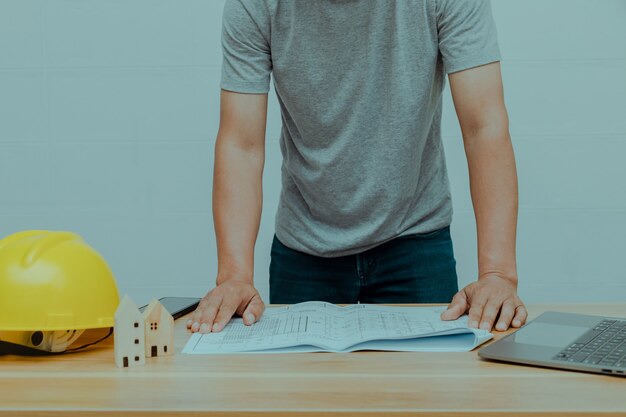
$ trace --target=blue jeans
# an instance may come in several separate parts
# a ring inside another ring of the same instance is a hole
[[[329,258],[314,256],[288,248],[274,236],[271,252],[270,273],[270,304],[290,304],[307,301],[324,301],[338,304],[369,303],[449,303],[458,289],[456,266],[449,226],[426,234],[415,234],[399,237],[361,253],[346,256]]]

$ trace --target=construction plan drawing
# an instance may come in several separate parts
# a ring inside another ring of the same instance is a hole
[[[269,353],[312,352],[326,351],[333,352],[348,352],[360,350],[461,352],[471,350],[492,338],[492,334],[485,330],[467,327],[467,315],[453,321],[442,321],[439,316],[446,306],[390,306],[366,304],[355,304],[342,307],[334,304],[312,301],[287,306],[267,308],[259,321],[250,326],[244,325],[241,318],[234,318],[219,332],[202,334],[193,333],[182,352],[188,354]]]

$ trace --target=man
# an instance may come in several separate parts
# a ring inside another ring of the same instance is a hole
[[[517,177],[502,89],[496,31],[488,0],[226,0],[223,18],[223,54],[220,126],[215,149],[213,210],[218,247],[217,286],[205,296],[187,326],[194,332],[220,331],[236,313],[249,325],[260,319],[265,307],[253,284],[253,252],[260,222],[267,100],[271,72],[281,109],[282,189],[271,256],[270,303],[293,303],[312,299],[340,303],[434,303],[452,302],[441,318],[450,321],[469,311],[469,327],[503,330],[523,325],[528,314],[517,294],[515,243],[517,216]],[[452,207],[440,132],[442,92],[447,74],[463,135],[477,226],[479,277],[459,292],[449,229]]]

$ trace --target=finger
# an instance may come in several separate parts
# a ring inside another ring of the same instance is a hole
[[[462,290],[453,297],[450,304],[447,309],[441,315],[441,320],[455,320],[466,312],[468,307],[466,295]]]
[[[188,315],[187,316],[187,322],[184,324],[186,324],[188,329],[191,329],[191,327],[193,324],[193,318],[195,313],[195,309],[194,312]],[[198,308],[198,307],[196,307],[196,311]],[[199,304],[197,305],[199,306]]]
[[[189,329],[193,332],[199,331],[200,323],[201,319],[207,304],[208,300],[210,296],[211,292],[209,292],[200,301],[198,305],[192,314],[187,324]]]
[[[250,325],[259,320],[265,310],[265,306],[263,302],[260,297],[261,296],[256,295],[249,303],[245,310],[243,314],[243,320],[245,325]]]
[[[517,306],[515,312],[515,317],[514,317],[512,322],[512,326],[518,328],[520,327],[526,322],[528,314],[526,309],[524,305],[523,304]]]
[[[204,309],[206,304],[205,305],[204,298],[199,304],[195,311],[193,313],[189,321],[188,320],[188,328],[192,330],[193,332],[197,331],[197,329],[200,325],[199,323]],[[197,322],[196,329],[196,330],[194,330],[194,326]],[[190,321],[191,323],[190,325],[189,323]]]
[[[192,325],[192,332],[198,331],[202,333],[208,333],[211,329],[216,316],[219,309],[222,301],[222,297],[218,296],[213,296],[210,300],[206,302],[204,308],[202,309],[200,318]]]
[[[230,320],[235,313],[237,309],[238,305],[235,300],[231,299],[227,301],[225,300],[220,306],[219,311],[211,328],[211,332],[218,332],[222,330]]]
[[[468,320],[468,327],[473,328],[478,328],[480,319],[481,319],[483,311],[486,301],[484,298],[477,298],[470,301],[469,315]]]
[[[496,299],[492,299],[484,306],[481,318],[480,325],[480,329],[491,331],[492,328],[498,314],[502,305],[502,302]]]
[[[500,331],[504,331],[508,329],[513,318],[515,313],[515,304],[513,300],[507,299],[502,306],[498,320],[498,324],[496,326],[496,330]]]

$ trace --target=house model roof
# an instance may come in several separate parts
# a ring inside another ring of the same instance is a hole
[[[165,321],[168,322],[173,321],[173,317],[171,315],[163,305],[157,300],[153,299],[144,310],[143,315],[144,319],[148,321],[161,322]]]
[[[130,320],[142,320],[142,315],[139,310],[137,306],[128,295],[125,295],[121,301],[116,311],[114,316],[117,321],[122,317],[126,318]]]

